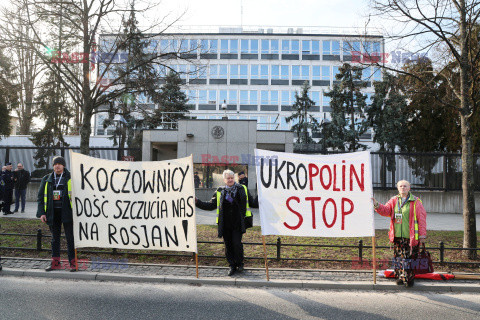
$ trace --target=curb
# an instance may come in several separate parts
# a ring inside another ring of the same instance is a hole
[[[480,284],[472,283],[461,284],[431,283],[416,283],[412,288],[408,288],[390,283],[379,283],[375,284],[364,281],[308,281],[286,280],[274,280],[270,281],[262,280],[251,280],[235,278],[228,279],[214,278],[198,278],[150,276],[127,275],[123,274],[94,273],[70,272],[60,271],[46,272],[42,270],[30,269],[25,270],[19,269],[5,268],[0,272],[0,276],[27,277],[54,279],[98,281],[128,282],[147,283],[162,283],[196,285],[211,285],[260,288],[258,287],[297,289],[334,290],[388,291],[412,291],[455,292],[462,293],[460,292],[480,293]]]

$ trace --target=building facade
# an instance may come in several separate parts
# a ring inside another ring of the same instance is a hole
[[[153,38],[150,42],[149,50],[172,53],[172,58],[165,61],[166,66],[159,66],[159,72],[164,74],[170,70],[174,70],[180,73],[191,112],[190,117],[196,119],[220,119],[225,116],[231,119],[256,120],[258,130],[289,130],[294,122],[287,123],[285,119],[291,114],[295,96],[305,81],[311,86],[310,96],[316,105],[310,110],[320,123],[329,120],[330,110],[330,100],[325,95],[331,88],[335,81],[335,76],[343,62],[355,63],[359,54],[365,53],[379,55],[384,51],[383,37],[379,35],[366,35],[323,33],[316,29],[296,28],[229,28],[213,30],[164,34],[159,39]],[[381,71],[377,68],[363,65],[363,79],[367,84],[365,92],[370,99],[373,92],[373,81],[381,80]],[[106,115],[99,114],[96,119],[95,128],[96,134],[107,134],[102,125],[102,118]],[[112,41],[112,36],[105,35],[101,41]],[[370,133],[361,137],[366,141],[370,140]],[[146,98],[142,103],[149,104]]]

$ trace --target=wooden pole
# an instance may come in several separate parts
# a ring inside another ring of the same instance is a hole
[[[196,276],[197,280],[199,278],[198,263],[198,255],[199,254],[195,253],[195,257],[196,269]]]
[[[265,267],[266,269],[267,281],[269,281],[269,276],[268,261],[267,257],[266,248],[265,236],[262,235],[263,246],[264,252]]]
[[[77,249],[75,249],[75,266],[77,273],[78,271],[78,262]]]
[[[376,240],[374,235],[372,238],[372,244],[373,262],[373,283],[376,284],[376,249],[375,251],[376,245],[375,240]]]

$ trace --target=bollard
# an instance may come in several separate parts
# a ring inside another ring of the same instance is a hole
[[[276,259],[277,261],[281,260],[281,239],[279,236],[277,239],[276,245],[277,251],[277,255]]]
[[[39,229],[37,231],[37,251],[41,251],[42,249],[42,231],[43,230]]]
[[[443,263],[444,261],[444,244],[442,240],[439,244],[440,248],[440,263]]]
[[[363,241],[361,238],[358,243],[358,253],[359,261],[362,262],[363,262]]]

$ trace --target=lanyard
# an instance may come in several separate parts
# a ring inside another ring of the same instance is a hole
[[[58,182],[55,187],[57,190],[58,188],[58,187],[61,181],[62,175],[63,177],[63,171],[59,178]],[[56,179],[56,174],[54,171],[54,179]]]

